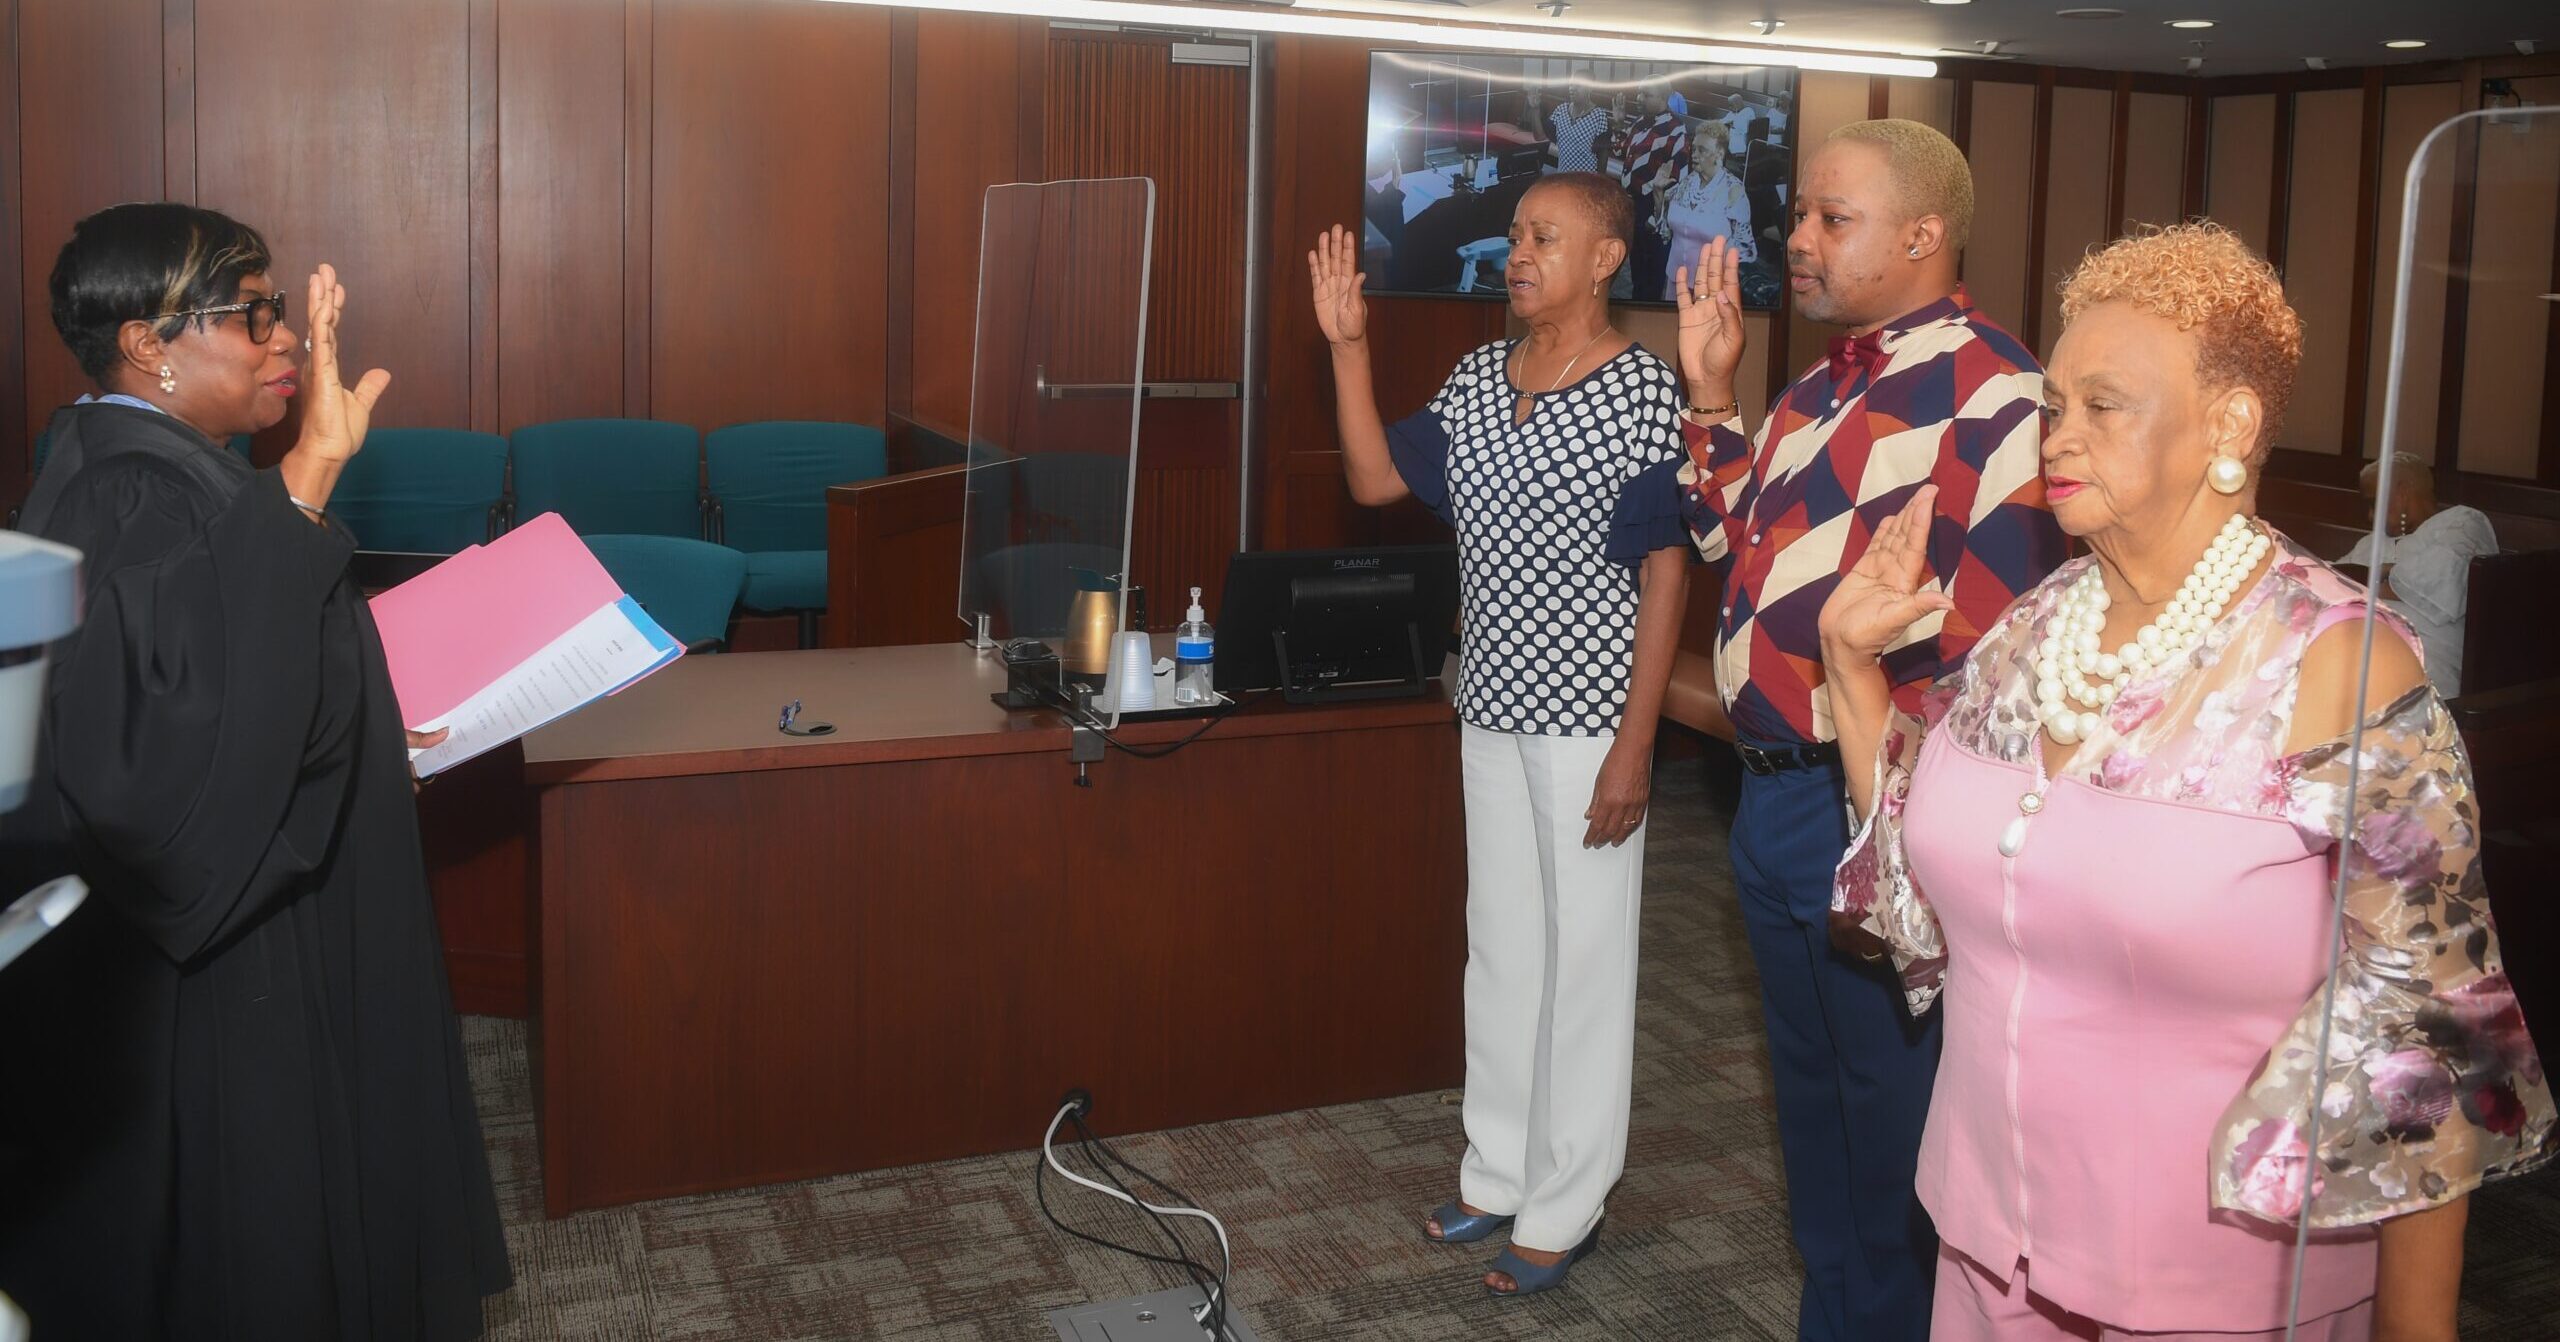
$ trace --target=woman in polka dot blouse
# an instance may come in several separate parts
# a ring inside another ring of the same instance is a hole
[[[1425,1221],[1424,1234],[1443,1243],[1475,1242],[1509,1225],[1511,1242],[1484,1277],[1490,1291],[1523,1295],[1553,1287],[1595,1243],[1605,1197],[1623,1169],[1630,1096],[1639,896],[1652,744],[1684,610],[1687,554],[1670,542],[1630,568],[1605,557],[1620,490],[1646,468],[1679,455],[1677,381],[1668,365],[1611,327],[1605,291],[1627,255],[1631,213],[1624,189],[1598,173],[1551,174],[1518,201],[1505,276],[1512,310],[1528,333],[1467,354],[1425,408],[1390,427],[1374,402],[1357,237],[1337,226],[1309,254],[1315,312],[1331,348],[1347,484],[1359,503],[1381,506],[1411,496],[1454,526],[1460,556],[1463,649],[1455,702],[1461,725],[1468,860],[1467,1066],[1458,1196]]]

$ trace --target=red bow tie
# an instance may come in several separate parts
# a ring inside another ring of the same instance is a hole
[[[1884,362],[1885,356],[1880,343],[1880,333],[1872,332],[1860,337],[1837,336],[1828,341],[1828,368],[1835,389],[1846,389],[1862,371],[1870,373]]]

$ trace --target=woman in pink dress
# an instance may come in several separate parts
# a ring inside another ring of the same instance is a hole
[[[1844,757],[1876,761],[1850,775],[1861,828],[1841,869],[1833,918],[1842,941],[1895,961],[1914,1012],[1942,1004],[1946,1038],[1917,1183],[1943,1240],[1933,1321],[1937,1341],[2281,1336],[2291,1305],[2294,1229],[2309,1200],[2300,1339],[2453,1338],[2467,1194],[2483,1180],[2548,1157],[2553,1100],[2502,969],[2476,859],[2478,813],[2462,746],[2404,627],[2385,614],[2362,707],[2355,701],[2366,593],[2253,517],[2254,487],[2300,363],[2300,325],[2270,267],[2225,229],[2201,223],[2128,237],[2085,261],[2063,290],[2066,328],[2047,369],[2043,469],[2055,518],[2089,550],[2018,600],[1912,714],[1892,703],[1877,660],[1916,633],[1933,636],[1949,605],[1924,568],[1932,498],[1925,490],[1884,523],[1823,608],[1824,658]],[[2345,942],[2331,983],[2334,871],[2346,867]],[[2329,1064],[2314,1126],[2310,1103],[2329,989]],[[2362,718],[2360,773],[2349,792],[2349,742]]]

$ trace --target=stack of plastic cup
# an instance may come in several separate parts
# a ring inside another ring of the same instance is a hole
[[[1117,636],[1106,700],[1114,711],[1122,712],[1153,709],[1156,705],[1153,668],[1154,655],[1150,637],[1145,631],[1124,631]]]

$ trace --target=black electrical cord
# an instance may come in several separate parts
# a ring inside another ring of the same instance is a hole
[[[1183,1268],[1204,1296],[1214,1300],[1218,1330],[1210,1335],[1224,1342],[1224,1275],[1191,1258],[1159,1216],[1150,1209],[1147,1213],[1158,1221],[1158,1229],[1177,1244],[1177,1256],[1167,1257],[1080,1230],[1064,1222],[1045,1200],[1045,1176],[1049,1152],[1046,1143],[1035,1159],[1035,1201],[1043,1215],[1054,1228],[1077,1239],[1148,1262]],[[1125,1194],[1128,1190],[1099,1160],[1094,1162],[1098,1171]],[[1211,1282],[1219,1283],[1213,1296]]]
[[[1117,1189],[1146,1210],[1162,1232],[1187,1256],[1187,1250],[1162,1214],[1149,1207],[1100,1160],[1093,1155],[1096,1151],[1146,1184],[1159,1190],[1176,1204],[1195,1209],[1201,1207],[1198,1202],[1122,1157],[1094,1134],[1085,1122],[1081,1113],[1070,1113],[1070,1120],[1078,1131],[1080,1143],[1087,1148],[1087,1157]],[[1210,1293],[1205,1283],[1198,1283],[1212,1304],[1211,1336],[1221,1342],[1226,1338],[1227,1266],[1222,1253],[1222,1266],[1215,1274],[1218,1289]]]
[[[1212,713],[1196,728],[1184,737],[1161,746],[1134,746],[1119,740],[1110,733],[1099,728],[1094,729],[1103,737],[1106,744],[1139,759],[1160,759],[1171,755],[1197,740],[1232,713],[1234,709],[1231,704]]]
[[[1160,759],[1171,755],[1197,740],[1234,712],[1238,704],[1232,699],[1206,716],[1199,726],[1181,739],[1159,746],[1134,745],[1122,741],[1100,725],[1102,714],[1095,710],[1077,705],[1070,696],[1061,691],[1050,690],[1044,696],[1073,724],[1093,731],[1102,738],[1106,745],[1140,759]]]
[[[1058,1230],[1080,1240],[1148,1262],[1183,1268],[1191,1274],[1195,1285],[1206,1292],[1216,1274],[1206,1266],[1186,1256],[1169,1257],[1133,1247],[1080,1230],[1065,1223],[1046,1202],[1044,1176],[1047,1161],[1045,1154],[1035,1162],[1035,1200],[1046,1219]]]

